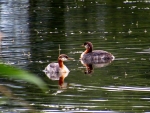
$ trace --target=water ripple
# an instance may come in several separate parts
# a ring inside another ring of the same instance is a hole
[[[108,91],[150,91],[150,87],[131,87],[119,86],[115,87],[117,86],[110,86],[106,87],[100,87],[107,90]]]

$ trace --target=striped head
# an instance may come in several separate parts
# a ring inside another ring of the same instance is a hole
[[[66,54],[63,54],[59,55],[58,59],[62,61],[65,61],[69,59],[69,58]]]
[[[87,50],[89,51],[87,52],[92,52],[93,48],[93,44],[90,42],[86,42],[85,41],[84,46],[86,49]]]

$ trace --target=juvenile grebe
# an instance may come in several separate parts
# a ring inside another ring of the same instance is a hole
[[[91,42],[85,42],[83,46],[87,49],[81,54],[81,55],[80,59],[83,60],[87,60],[92,61],[99,60],[100,62],[103,61],[101,62],[105,61],[104,62],[106,61],[107,63],[107,60],[114,60],[115,57],[110,53],[106,51],[100,50],[94,50],[93,52],[93,46]]]
[[[68,68],[64,65],[63,61],[65,61],[73,58],[69,58],[67,55],[63,54],[60,54],[62,55],[59,55],[58,59],[58,63],[53,63],[47,64],[49,65],[45,68],[44,72],[57,73],[66,73],[70,72]]]

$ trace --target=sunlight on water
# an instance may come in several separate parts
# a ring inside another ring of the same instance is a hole
[[[102,87],[103,89],[107,89],[107,91],[125,91],[123,90],[132,91],[150,91],[150,87],[142,87],[144,88],[140,87],[128,87],[120,86],[114,87],[116,86],[111,86],[109,87]]]
[[[27,66],[27,57],[25,57],[23,55],[24,52],[28,52],[31,50],[28,48],[19,48],[22,46],[27,47],[29,46],[29,42],[27,38],[29,37],[28,18],[28,11],[27,13],[28,5],[28,1],[21,1],[17,3],[15,3],[14,8],[11,5],[13,4],[13,0],[12,3],[10,0],[9,4],[5,4],[5,0],[4,2],[1,6],[1,12],[2,12],[0,16],[1,20],[0,24],[1,30],[1,31],[3,34],[3,40],[1,44],[2,46],[1,56],[3,57],[4,62],[7,62],[7,64],[15,64],[22,65],[24,68],[26,64]],[[21,57],[24,57],[24,58],[21,59]],[[22,4],[21,6],[20,8],[20,4]]]
[[[49,90],[43,93],[35,86],[19,80],[14,80],[1,77],[1,85],[5,86],[15,95],[15,99],[12,98],[7,102],[5,95],[1,94],[1,106],[0,110],[4,112],[11,112],[16,111],[21,112],[25,112],[31,109],[46,113],[75,112],[81,113],[82,112],[89,113],[93,112],[96,113],[136,112],[150,112],[150,97],[149,99],[150,84],[149,69],[150,65],[149,61],[150,48],[149,41],[150,21],[149,16],[150,10],[149,5],[150,1],[146,0],[138,0],[108,1],[110,0],[102,1],[97,0],[95,1],[90,0],[88,1],[83,0],[73,1],[56,1],[46,0],[45,2],[38,0],[33,1],[23,0],[18,1],[16,0],[8,0],[10,1],[0,0],[0,42],[1,46],[0,50],[1,62],[5,64],[16,66],[27,70],[33,73],[42,79],[47,83]],[[79,59],[81,54],[86,49],[80,46],[87,41],[91,41],[94,46],[94,50],[102,50],[110,52],[115,56],[115,61],[104,63],[89,63]],[[54,62],[58,62],[57,59],[60,53],[69,55],[71,57],[75,60],[64,62],[70,71],[70,72],[65,75],[47,73],[43,72],[44,68],[50,63]],[[11,99],[14,101],[14,106],[12,103]],[[61,77],[64,77],[62,81]],[[26,102],[22,102],[23,99]]]
[[[83,113],[81,112],[86,113],[92,113],[90,112],[99,113],[116,113],[118,112],[110,111],[94,111],[90,110],[92,111],[82,110],[77,110],[79,109],[75,110],[74,109],[72,110],[68,110],[64,109],[62,110],[66,113],[74,112],[78,112]],[[59,112],[61,111],[55,110],[44,110],[45,113],[54,113]]]

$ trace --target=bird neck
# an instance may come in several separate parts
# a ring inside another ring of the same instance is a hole
[[[84,53],[88,53],[92,52],[92,47],[91,47],[87,49],[86,49]]]
[[[92,52],[92,48],[89,48],[87,49],[81,54],[80,59],[82,59],[85,54]]]
[[[58,63],[60,68],[63,68],[64,65],[62,60],[58,59]]]

